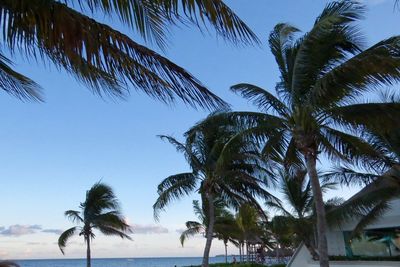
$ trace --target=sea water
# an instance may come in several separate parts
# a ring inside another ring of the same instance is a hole
[[[92,267],[175,267],[179,267],[197,265],[201,265],[202,259],[201,257],[164,257],[162,258],[130,258],[96,259],[92,259]],[[49,259],[47,260],[17,260],[16,262],[22,267],[86,267],[86,259],[57,259],[53,260]],[[225,257],[210,257],[210,263],[218,263],[225,262]],[[228,261],[232,263],[232,257],[228,257]]]

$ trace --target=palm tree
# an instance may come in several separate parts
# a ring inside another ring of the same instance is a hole
[[[130,227],[125,221],[121,214],[118,201],[111,187],[103,183],[99,182],[92,186],[90,190],[86,192],[86,198],[84,202],[80,204],[81,211],[69,210],[65,212],[65,216],[78,225],[67,230],[61,234],[58,240],[58,246],[63,254],[68,241],[74,234],[79,233],[79,236],[83,236],[87,247],[87,267],[91,267],[91,251],[90,246],[91,242],[95,237],[94,230],[97,230],[108,236],[117,236],[131,240],[128,234],[130,231]]]
[[[371,168],[367,166],[363,168],[358,167],[356,170],[350,166],[342,166],[336,167],[327,172],[323,176],[324,180],[329,181],[337,182],[345,186],[357,185],[363,187],[360,191],[336,209],[330,212],[328,217],[335,217],[337,221],[333,222],[337,224],[358,216],[359,221],[353,232],[353,236],[359,235],[365,227],[379,219],[384,212],[390,209],[390,201],[400,196],[400,130],[397,128],[400,122],[400,117],[399,121],[391,127],[376,129],[371,128],[365,134],[368,142],[373,143],[387,156],[380,163]]]
[[[273,225],[277,224],[280,225],[284,224],[290,227],[292,232],[301,240],[309,251],[313,259],[318,259],[318,254],[313,240],[314,236],[314,228],[313,226],[315,222],[314,201],[314,197],[312,191],[310,179],[307,179],[307,172],[303,169],[290,172],[280,168],[277,173],[280,182],[278,186],[284,200],[284,204],[280,201],[271,201],[265,204],[276,209],[281,216],[276,217]],[[335,183],[325,182],[321,184],[322,193],[330,189],[334,189]]]
[[[237,133],[237,126],[233,123],[229,125],[213,116],[210,116],[185,133],[185,144],[169,136],[160,136],[175,146],[178,151],[184,154],[192,170],[191,172],[177,174],[168,177],[159,184],[158,191],[159,197],[153,206],[156,220],[160,211],[164,210],[171,201],[179,199],[196,191],[200,194],[202,203],[207,205],[208,223],[202,267],[207,267],[214,230],[215,220],[215,211],[214,200],[219,199],[230,206],[237,207],[246,202],[250,203],[261,210],[256,198],[270,199],[271,195],[265,189],[268,184],[264,176],[264,164],[257,155],[257,148],[253,142],[238,138],[232,139]]]
[[[155,98],[167,103],[179,98],[188,104],[211,108],[225,106],[224,102],[205,87],[187,71],[154,51],[136,42],[126,35],[94,19],[94,15],[100,13],[111,19],[116,19],[133,29],[146,41],[154,43],[159,47],[165,48],[170,27],[179,23],[191,24],[202,27],[208,24],[215,28],[216,32],[224,38],[235,43],[258,43],[257,37],[222,0],[203,0],[199,1],[183,0],[117,0],[113,1],[91,0],[5,0],[0,3],[0,19],[2,42],[2,47],[12,54],[19,53],[27,60],[32,59],[54,64],[58,69],[63,69],[100,95],[107,94],[120,97],[125,95],[129,85]],[[23,99],[41,100],[40,86],[30,79],[12,68],[12,61],[0,50],[0,88],[10,94]]]
[[[382,41],[367,49],[363,50],[363,39],[358,28],[353,24],[363,15],[364,7],[357,1],[340,1],[327,4],[309,32],[296,39],[298,29],[288,24],[278,24],[270,34],[269,45],[278,65],[281,74],[280,81],[277,85],[275,95],[257,86],[249,84],[237,84],[231,88],[253,102],[263,112],[235,112],[231,114],[247,121],[249,128],[245,133],[250,132],[265,140],[263,151],[268,160],[284,157],[287,168],[299,165],[304,159],[314,195],[317,220],[319,266],[329,267],[325,211],[321,188],[316,168],[317,161],[322,153],[328,158],[334,161],[343,161],[369,164],[382,156],[370,144],[360,139],[357,134],[367,126],[384,127],[393,123],[399,117],[400,103],[355,103],[361,94],[376,88],[380,85],[390,85],[400,79],[400,36],[395,36]]]
[[[227,264],[227,246],[229,241],[235,243],[232,237],[232,232],[237,229],[237,225],[235,220],[233,214],[226,209],[226,204],[219,200],[217,198],[214,202],[215,210],[215,219],[214,232],[213,237],[223,240],[225,248],[225,261]],[[185,223],[186,227],[186,230],[182,232],[180,237],[180,241],[183,246],[187,238],[191,237],[198,234],[203,234],[205,237],[207,232],[209,217],[208,219],[207,205],[203,205],[200,208],[200,204],[198,200],[193,200],[193,210],[200,221],[188,221]]]

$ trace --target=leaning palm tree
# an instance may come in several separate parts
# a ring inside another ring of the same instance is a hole
[[[169,136],[160,137],[169,141],[179,152],[183,153],[191,168],[191,172],[172,175],[161,182],[158,187],[158,198],[153,206],[156,220],[160,211],[164,210],[171,202],[197,191],[203,204],[207,205],[208,221],[206,236],[206,243],[204,251],[202,266],[207,267],[209,260],[209,254],[212,242],[216,217],[214,201],[219,199],[230,206],[237,207],[246,202],[250,203],[261,210],[256,198],[260,197],[268,200],[271,196],[266,189],[267,183],[264,172],[264,164],[257,155],[257,146],[252,142],[244,139],[232,138],[236,136],[239,127],[232,120],[232,124],[228,124],[223,120],[218,120],[211,116],[196,125],[185,134],[186,142],[182,143]]]
[[[80,204],[81,211],[71,210],[66,211],[65,214],[71,221],[78,224],[78,225],[67,230],[61,234],[58,240],[58,245],[63,255],[68,240],[76,233],[83,237],[87,247],[87,267],[91,267],[91,242],[95,237],[94,230],[97,230],[108,236],[118,236],[122,238],[131,239],[128,234],[130,231],[130,227],[125,221],[121,214],[118,201],[111,187],[98,181],[86,194],[86,198],[84,202]]]
[[[111,1],[89,0],[4,0],[0,4],[0,20],[2,51],[0,51],[0,88],[17,97],[24,99],[41,100],[40,86],[30,79],[12,68],[12,63],[5,52],[11,55],[19,53],[26,60],[32,59],[53,64],[71,74],[98,94],[110,94],[114,96],[124,96],[130,86],[164,102],[170,102],[178,98],[191,105],[210,108],[224,106],[224,102],[212,93],[187,71],[159,54],[135,41],[128,36],[93,18],[100,13],[111,19],[117,19],[125,25],[135,30],[144,40],[164,48],[167,42],[169,28],[179,23],[194,24],[199,27],[210,25],[224,38],[235,43],[257,43],[257,37],[235,13],[221,0],[203,0],[199,1],[183,0],[119,0]]]
[[[246,120],[250,129],[246,131],[265,138],[263,153],[270,160],[283,157],[288,168],[298,165],[304,160],[311,183],[314,197],[317,219],[319,265],[325,267],[329,266],[324,203],[316,165],[321,154],[334,161],[346,161],[352,163],[368,164],[379,158],[380,154],[368,143],[360,139],[357,133],[363,130],[365,126],[372,125],[382,128],[393,123],[400,115],[400,103],[356,103],[362,93],[375,89],[382,85],[389,85],[400,80],[400,36],[395,36],[382,41],[367,49],[363,49],[363,39],[358,28],[353,24],[363,15],[364,7],[357,1],[339,1],[328,4],[316,20],[311,30],[299,38],[295,38],[299,30],[290,24],[278,24],[270,34],[269,45],[278,65],[281,76],[276,88],[276,95],[257,86],[249,84],[237,84],[231,89],[252,101],[263,112],[234,112],[233,115]]]

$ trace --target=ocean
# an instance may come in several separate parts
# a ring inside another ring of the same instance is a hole
[[[201,265],[202,257],[161,257],[159,258],[134,258],[96,259],[92,259],[92,267],[175,267],[179,267],[195,265]],[[86,267],[86,259],[57,259],[53,260],[49,259],[47,260],[21,260],[15,261],[22,267]],[[219,263],[225,261],[225,257],[210,257],[210,263]],[[228,261],[231,262],[232,258],[228,256]]]

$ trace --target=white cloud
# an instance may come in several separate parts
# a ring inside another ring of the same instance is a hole
[[[7,228],[2,227],[2,228],[0,231],[0,235],[9,236],[18,236],[30,234],[33,234],[40,230],[42,230],[42,227],[39,225],[24,225],[14,224],[16,225],[12,225]]]
[[[149,225],[151,224],[145,225],[137,224],[133,224],[132,227],[133,233],[136,234],[164,234],[169,232],[170,231],[166,228],[158,225]]]
[[[54,234],[59,235],[63,233],[63,230],[59,229],[45,229],[41,231],[44,233],[50,233]]]

